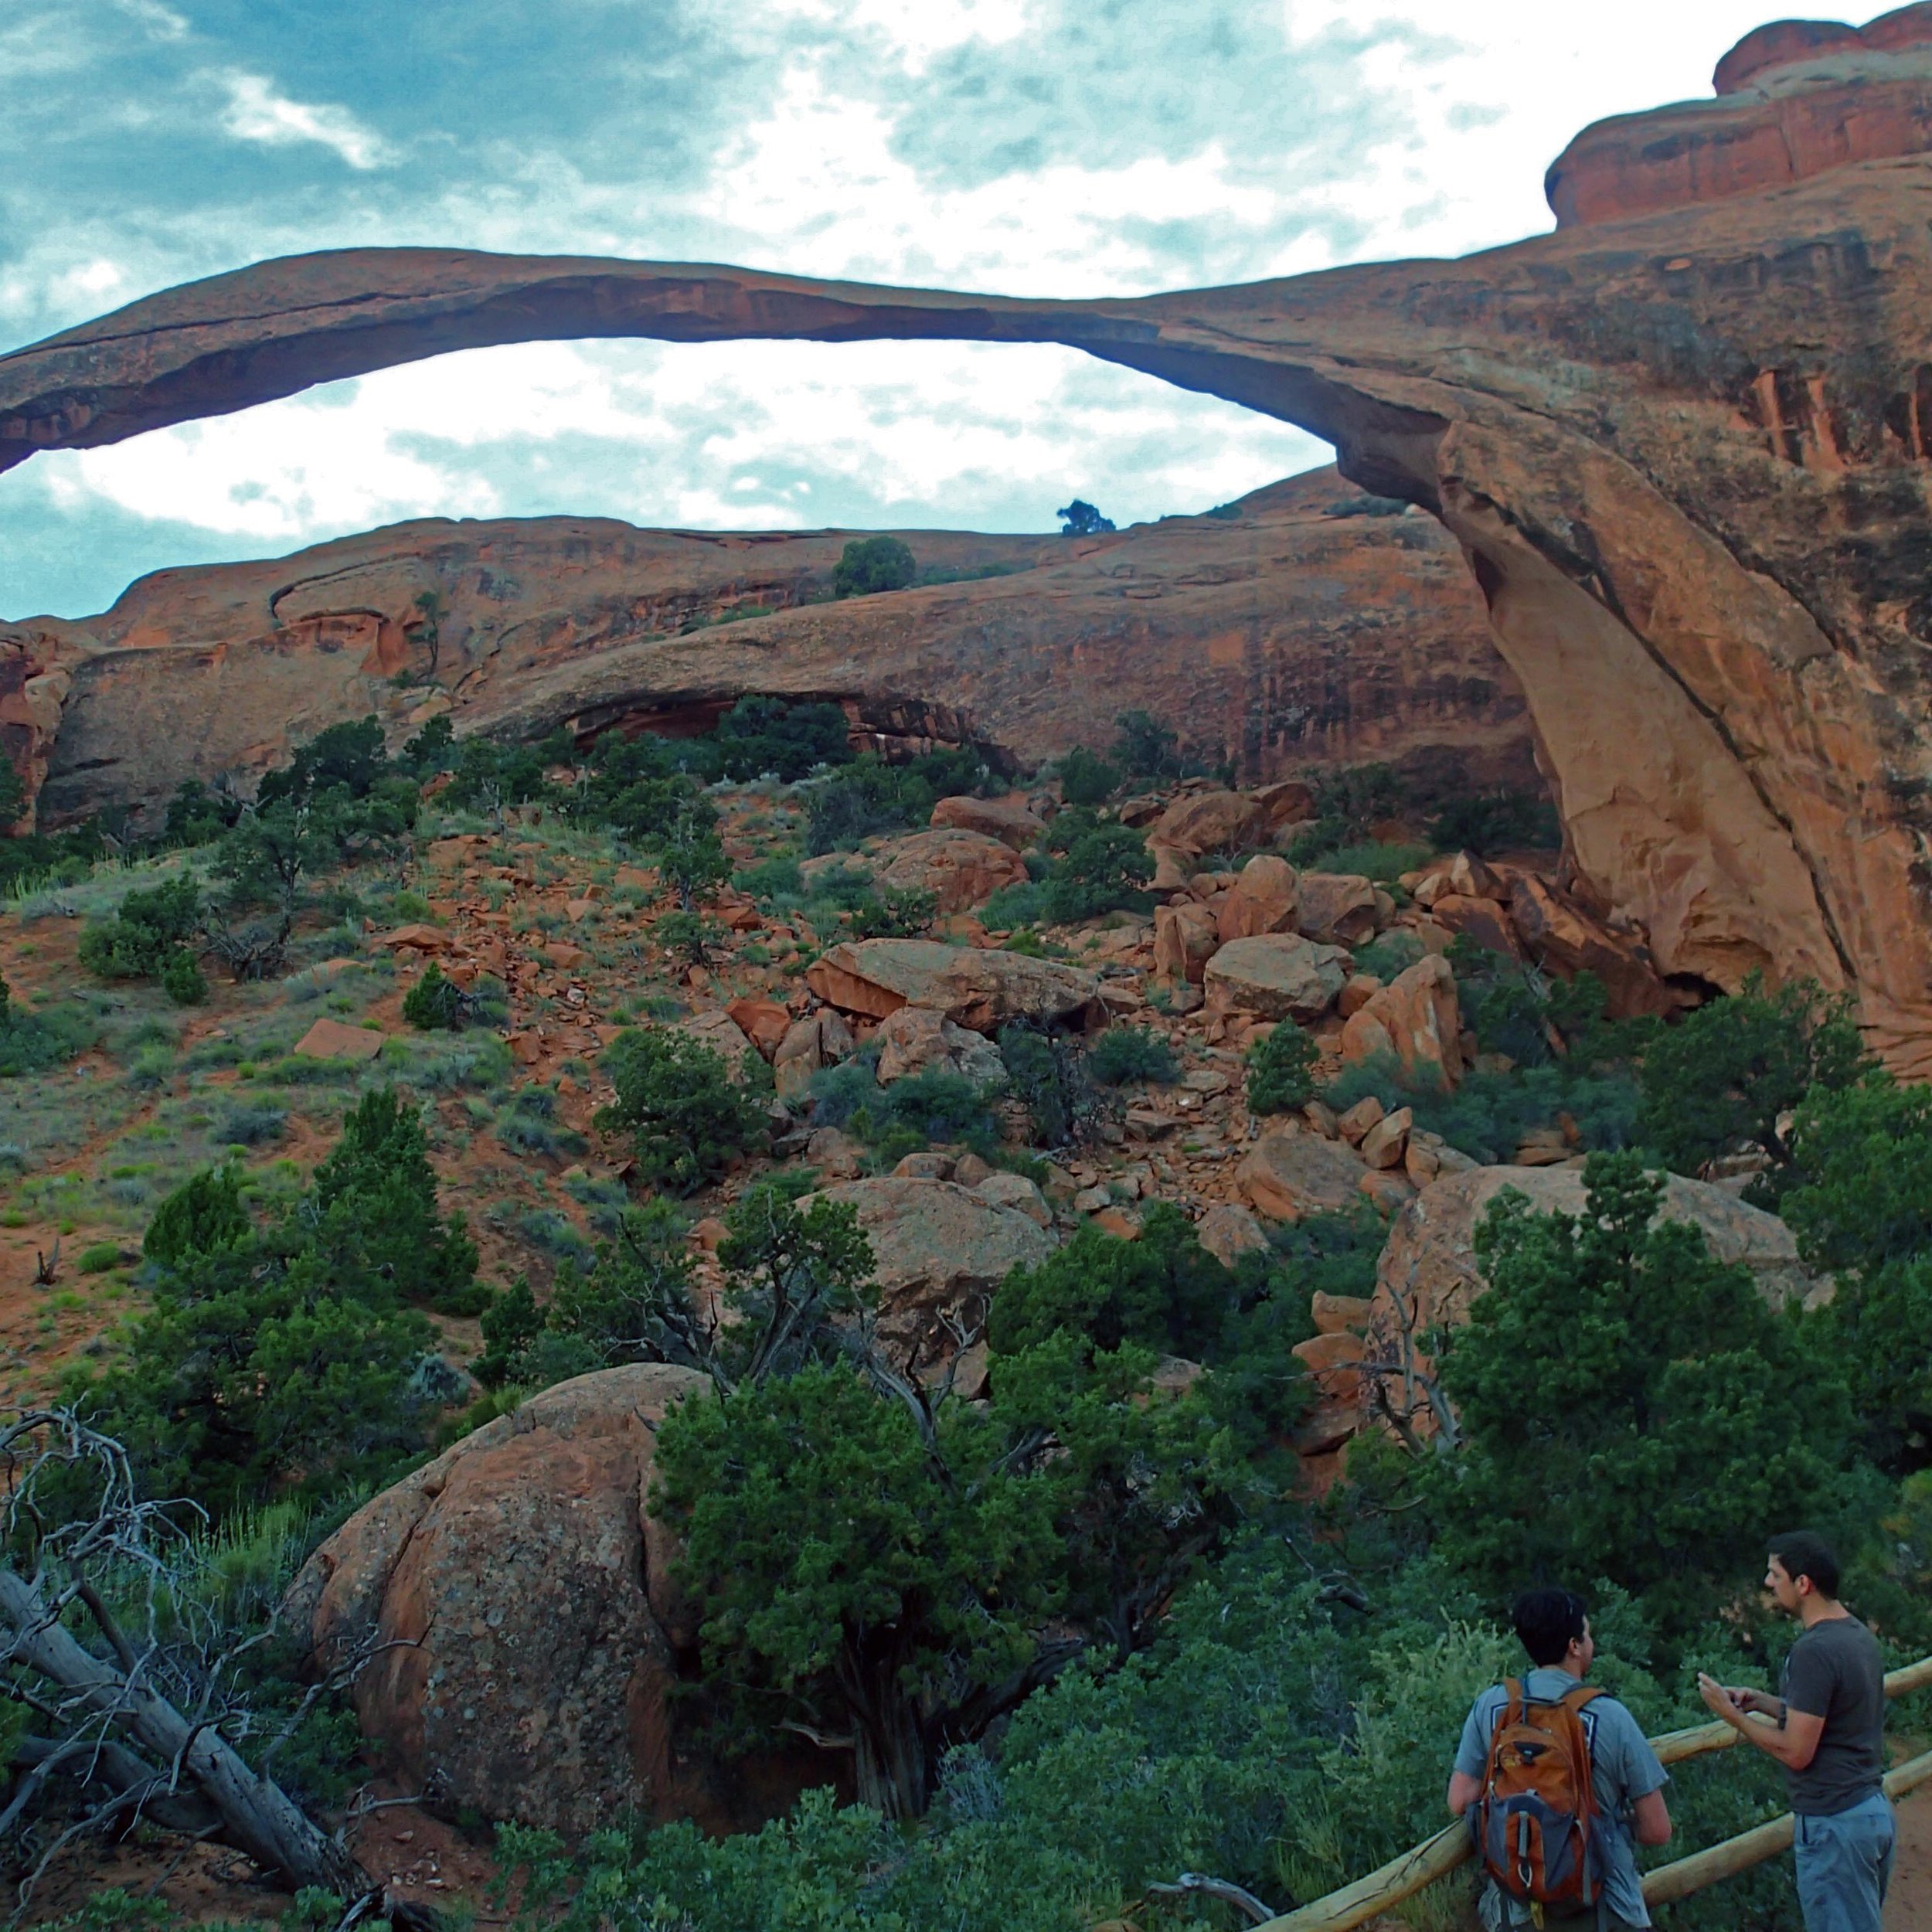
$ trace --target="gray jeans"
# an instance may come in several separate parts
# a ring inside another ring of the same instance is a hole
[[[1835,1815],[1796,1818],[1794,1845],[1797,1885],[1806,1932],[1881,1932],[1883,1907],[1892,1869],[1896,1834],[1893,1808],[1882,1792]]]

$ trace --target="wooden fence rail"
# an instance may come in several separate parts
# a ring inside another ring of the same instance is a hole
[[[1470,1857],[1472,1849],[1468,1825],[1460,1820],[1381,1868],[1321,1899],[1265,1922],[1254,1932],[1351,1932],[1444,1878]],[[1788,1814],[1744,1834],[1650,1872],[1643,1880],[1644,1896],[1652,1904],[1674,1900],[1776,1855],[1792,1844],[1793,1821]],[[1731,1726],[1715,1721],[1663,1735],[1651,1741],[1661,1761],[1668,1766],[1741,1743]],[[1932,1753],[1896,1767],[1885,1778],[1886,1791],[1896,1798],[1932,1779]],[[1932,1686],[1932,1657],[1888,1674],[1884,1685],[1889,1699]]]

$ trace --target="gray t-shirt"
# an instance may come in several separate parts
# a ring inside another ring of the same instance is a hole
[[[1610,1912],[1634,1927],[1651,1924],[1642,1894],[1628,1815],[1637,1801],[1664,1787],[1668,1777],[1635,1719],[1619,1701],[1606,1695],[1586,1706],[1580,1716],[1590,1744],[1594,1784],[1598,1814],[1595,1832],[1604,1857],[1604,1900]],[[1466,1721],[1453,1769],[1475,1779],[1484,1776],[1497,1723],[1508,1706],[1507,1690],[1498,1685],[1478,1696]],[[1577,1686],[1577,1680],[1558,1667],[1536,1667],[1522,1680],[1527,1696],[1553,1702]]]
[[[1791,1711],[1824,1718],[1824,1726],[1815,1756],[1805,1770],[1787,1771],[1791,1808],[1795,1814],[1811,1816],[1835,1815],[1866,1800],[1879,1787],[1884,1770],[1883,1730],[1886,1712],[1882,1656],[1876,1640],[1862,1621],[1849,1616],[1818,1621],[1799,1637],[1786,1657],[1781,1690]]]

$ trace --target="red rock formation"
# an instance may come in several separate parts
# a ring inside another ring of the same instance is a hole
[[[1359,496],[1327,469],[1260,491],[1214,516],[1169,519],[1095,540],[904,532],[923,568],[1012,573],[838,604],[806,602],[826,587],[846,533],[701,534],[645,531],[600,519],[415,522],[320,546],[280,561],[166,571],[140,580],[102,617],[0,628],[0,645],[64,651],[74,684],[45,794],[49,822],[164,799],[183,778],[257,770],[326,723],[375,710],[400,731],[447,705],[459,732],[542,733],[556,726],[700,730],[748,689],[843,700],[859,726],[891,740],[974,734],[1028,762],[1114,737],[1116,715],[1138,706],[1169,720],[1192,744],[1226,747],[1250,780],[1311,764],[1389,760],[1429,770],[1449,762],[1478,783],[1537,785],[1526,707],[1454,543],[1430,519],[1330,515]],[[444,606],[433,644],[415,600],[433,591]],[[398,689],[389,679],[403,668],[437,684]]]
[[[1862,31],[1828,22],[1781,22],[1755,31],[1719,63],[1713,83],[1719,99],[1600,121],[1580,134],[1548,172],[1545,190],[1561,226],[1610,222],[1787,185],[1849,164],[1920,154],[1932,148],[1932,7],[1920,3],[1886,15]]]
[[[369,369],[479,342],[590,335],[1053,340],[1303,424],[1338,445],[1343,471],[1367,489],[1404,496],[1440,515],[1472,563],[1504,654],[1523,683],[1564,817],[1573,875],[1607,917],[1641,925],[1660,970],[1736,986],[1753,968],[1856,988],[1869,1037],[1903,1070],[1932,1074],[1932,958],[1926,903],[1932,820],[1932,604],[1924,586],[1932,540],[1932,156],[1889,138],[1874,149],[1848,134],[1842,165],[1605,226],[1581,225],[1463,260],[1370,265],[1251,286],[1131,299],[1055,303],[825,284],[726,269],[497,257],[429,250],[350,251],[270,264],[159,296],[0,360],[0,443],[11,452],[94,444]],[[1835,79],[1816,63],[1779,70],[1766,96],[1804,75],[1804,114],[1854,129],[1879,109],[1916,126],[1923,56],[1881,46]],[[1688,122],[1668,108],[1648,124],[1661,143]]]

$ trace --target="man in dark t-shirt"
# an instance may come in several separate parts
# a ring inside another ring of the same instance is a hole
[[[1785,1766],[1795,1822],[1794,1848],[1798,1891],[1807,1932],[1879,1932],[1893,1856],[1895,1826],[1892,1807],[1883,1791],[1885,1698],[1882,1658],[1876,1638],[1838,1600],[1839,1565],[1821,1538],[1797,1532],[1773,1542],[1765,1583],[1781,1607],[1804,1625],[1784,1665],[1780,1698],[1750,1689],[1727,1688],[1702,1675],[1699,1684],[1706,1704],[1748,1741]]]

